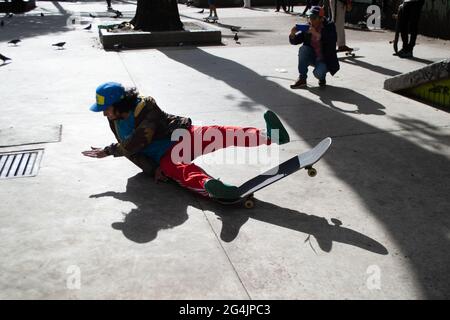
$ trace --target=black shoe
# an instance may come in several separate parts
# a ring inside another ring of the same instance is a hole
[[[406,51],[403,47],[402,49],[398,51],[398,52],[393,54],[393,55],[401,57]]]
[[[409,58],[413,57],[412,51],[399,51],[398,56],[401,58]]]
[[[323,80],[319,80],[319,86],[321,87],[325,87],[326,85],[326,81],[324,78]]]
[[[290,88],[293,89],[297,89],[302,88],[307,86],[306,79],[304,79],[298,78],[296,82],[294,84],[290,85]]]

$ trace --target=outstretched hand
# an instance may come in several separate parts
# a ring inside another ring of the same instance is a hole
[[[91,157],[94,158],[103,158],[108,156],[108,155],[104,150],[103,148],[99,148],[91,147],[91,150],[84,151],[81,153],[85,156]]]

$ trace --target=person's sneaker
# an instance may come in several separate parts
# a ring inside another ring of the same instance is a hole
[[[326,79],[322,79],[324,80],[319,80],[319,86],[321,87],[325,87],[326,85]]]
[[[239,197],[238,187],[225,184],[221,181],[216,179],[209,179],[204,185],[205,189],[209,194],[211,197],[219,199],[238,199]]]
[[[298,78],[296,82],[294,84],[290,85],[290,88],[293,89],[297,89],[302,88],[307,86],[306,79],[304,79]]]
[[[107,11],[113,11],[115,10],[111,7],[109,7],[108,6]]]
[[[218,20],[218,16],[214,16],[209,18],[211,19],[209,20],[214,20],[214,21]]]
[[[279,144],[280,145],[287,143],[291,140],[287,131],[276,114],[269,110],[264,114],[264,118],[266,122],[267,134],[268,138],[272,140],[271,136],[272,130],[278,130],[278,135],[279,141],[272,141]]]

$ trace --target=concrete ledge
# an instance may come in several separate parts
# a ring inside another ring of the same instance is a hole
[[[178,46],[182,43],[184,45],[216,45],[221,44],[221,31],[218,29],[212,28],[200,22],[182,21],[186,30],[178,31],[151,32],[135,31],[111,32],[104,29],[99,29],[99,34],[100,40],[103,45],[104,49],[114,49],[114,44],[120,44],[127,48],[142,48],[149,47],[172,46]]]
[[[416,87],[434,81],[450,78],[450,59],[446,59],[441,61],[431,64],[422,68],[387,79],[384,83],[384,89],[394,92]]]

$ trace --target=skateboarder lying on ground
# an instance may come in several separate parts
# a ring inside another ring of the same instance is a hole
[[[295,83],[290,86],[292,89],[296,89],[306,87],[306,82],[308,70],[308,66],[314,66],[313,74],[319,81],[320,86],[326,86],[326,73],[329,72],[333,76],[340,68],[336,52],[336,43],[337,39],[335,25],[324,17],[324,13],[322,8],[318,6],[314,6],[307,12],[310,28],[305,32],[297,30],[296,26],[293,27],[289,36],[289,42],[294,45],[304,43],[299,49],[299,60],[298,65],[299,77]]]
[[[96,91],[96,103],[89,109],[95,112],[101,112],[107,117],[110,127],[119,142],[103,148],[91,148],[92,150],[82,152],[86,157],[103,158],[111,155],[115,157],[125,156],[145,172],[154,176],[156,180],[165,180],[167,176],[181,185],[202,195],[222,199],[238,199],[237,187],[228,185],[210,176],[199,167],[191,162],[198,156],[231,146],[241,146],[250,147],[271,143],[271,135],[275,142],[281,144],[289,142],[289,135],[276,115],[268,110],[264,115],[268,132],[251,127],[243,128],[232,126],[193,126],[189,118],[167,114],[160,109],[152,97],[140,97],[135,88],[125,89],[120,83],[108,82],[99,86]],[[278,142],[274,137],[278,129]]]

